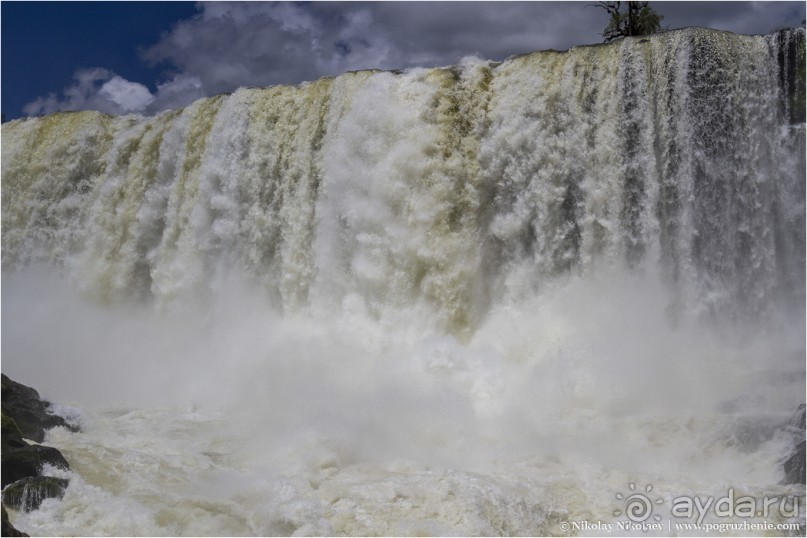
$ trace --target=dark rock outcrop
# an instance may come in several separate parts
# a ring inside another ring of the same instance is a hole
[[[64,469],[69,469],[68,462],[56,448],[40,445],[27,445],[23,447],[6,451],[4,447],[2,455],[2,487],[27,477],[34,477],[40,474],[45,464],[49,464]]]
[[[57,449],[46,446],[29,444],[24,438],[28,438],[40,443],[44,438],[44,429],[59,425],[67,425],[66,421],[61,417],[47,413],[47,403],[41,400],[36,390],[13,381],[3,374],[2,383],[2,487],[27,477],[35,477],[39,475],[44,465],[48,464],[65,469],[69,468],[67,461]],[[20,420],[26,427],[20,427]]]
[[[807,447],[805,441],[801,441],[796,447],[791,456],[784,462],[783,466],[786,476],[785,483],[792,484],[798,483],[805,484],[805,459],[807,456]]]
[[[27,443],[23,440],[21,431],[19,429],[15,421],[10,417],[2,413],[2,451],[5,452],[9,449],[27,446]]]
[[[788,425],[788,429],[794,433],[796,439],[796,443],[792,452],[789,457],[785,460],[783,467],[785,474],[784,484],[805,484],[806,473],[805,466],[805,461],[807,458],[805,435],[806,418],[805,413],[805,404],[801,404],[798,410]]]
[[[37,476],[46,463],[61,468],[69,468],[67,461],[57,449],[40,445],[32,445],[25,441],[15,421],[3,413],[2,420],[2,487],[26,477]]]
[[[28,536],[11,526],[5,506],[26,511],[37,509],[44,499],[63,496],[68,484],[66,479],[40,475],[46,464],[68,470],[68,462],[57,448],[28,443],[27,439],[40,443],[45,439],[45,430],[57,426],[62,426],[74,431],[79,430],[64,418],[50,412],[50,403],[42,400],[35,389],[15,382],[3,374],[2,379],[2,465],[3,509],[2,536]]]
[[[11,484],[3,490],[2,499],[4,505],[18,510],[29,511],[37,509],[45,499],[54,497],[61,498],[68,485],[68,480],[60,478],[45,476],[31,477],[22,479]]]
[[[77,427],[70,424],[62,417],[50,412],[50,403],[41,399],[39,393],[34,389],[13,381],[2,373],[2,413],[12,418],[24,437],[40,443],[44,440],[45,430],[53,427],[62,426],[77,432]]]
[[[29,535],[18,530],[11,524],[5,507],[2,507],[2,527],[1,532],[2,536],[19,537],[25,537],[29,536]]]

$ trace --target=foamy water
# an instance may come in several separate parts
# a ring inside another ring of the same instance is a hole
[[[651,484],[668,505],[678,495],[724,496],[730,487],[755,496],[803,494],[803,487],[777,486],[783,477],[780,461],[790,450],[793,438],[778,429],[790,416],[803,390],[803,353],[797,333],[779,330],[755,337],[723,338],[687,319],[672,326],[663,312],[648,316],[657,291],[643,281],[572,281],[539,300],[498,308],[466,344],[410,321],[404,330],[354,311],[337,318],[280,317],[246,295],[200,314],[157,320],[140,312],[103,310],[47,289],[26,289],[23,276],[4,279],[4,306],[22,296],[32,317],[4,315],[4,367],[23,381],[37,380],[44,395],[82,409],[82,433],[52,430],[46,442],[60,448],[71,463],[71,484],[63,501],[47,501],[39,511],[16,515],[14,522],[35,534],[237,535],[308,534],[555,535],[564,521],[615,521],[616,493],[627,492],[629,483]]]

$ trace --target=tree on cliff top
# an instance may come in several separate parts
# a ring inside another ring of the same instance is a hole
[[[609,24],[602,33],[605,43],[621,37],[653,34],[661,30],[660,23],[663,17],[650,8],[647,2],[632,1],[624,2],[617,1],[611,2],[601,1],[594,5],[605,10],[610,16]],[[624,3],[628,6],[626,12],[622,8]]]

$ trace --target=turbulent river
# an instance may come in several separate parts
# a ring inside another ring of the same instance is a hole
[[[83,425],[80,433],[51,429],[45,442],[60,449],[71,464],[67,494],[30,513],[11,512],[13,524],[32,535],[533,535],[608,534],[705,534],[705,529],[675,527],[699,520],[672,510],[680,498],[791,498],[799,507],[772,505],[767,513],[706,513],[700,523],[804,523],[804,486],[783,485],[782,463],[794,445],[787,423],[805,396],[805,225],[804,30],[747,37],[704,29],[687,29],[613,44],[527,54],[496,63],[466,57],[458,66],[397,72],[359,71],[296,86],[243,89],[148,118],[77,111],[8,122],[2,128],[2,372],[36,388]],[[639,494],[653,513],[637,517],[626,499]],[[722,534],[789,534],[735,527]],[[661,526],[646,531],[625,523]]]

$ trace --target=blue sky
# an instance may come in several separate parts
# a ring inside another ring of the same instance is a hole
[[[197,11],[193,2],[154,2],[144,3],[122,2],[3,2],[0,6],[2,73],[2,110],[9,118],[22,114],[22,106],[41,95],[60,91],[68,85],[77,69],[103,66],[130,80],[140,81],[154,89],[154,83],[160,75],[161,68],[148,65],[139,58],[138,48],[159,41],[161,33],[169,30],[173,22],[192,16]]]
[[[493,60],[528,51],[602,42],[600,33],[608,21],[605,12],[584,2],[245,2],[10,2],[0,4],[2,31],[2,110],[7,119],[68,109],[95,109],[117,114],[136,112],[147,114],[187,105],[195,99],[248,86],[297,83],[353,69],[378,68],[386,69],[453,64],[469,54]],[[784,26],[799,26],[805,17],[805,2],[652,2],[652,6],[665,17],[662,25],[669,29],[697,25],[744,33],[767,33]]]

